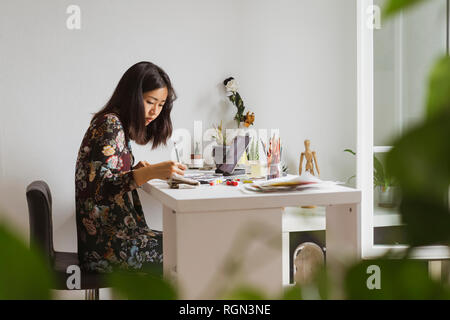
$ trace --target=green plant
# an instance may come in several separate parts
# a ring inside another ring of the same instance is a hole
[[[220,123],[218,126],[212,125],[216,132],[214,136],[213,134],[213,137],[218,145],[227,145],[227,141],[226,130],[223,130],[222,123],[222,119]]]
[[[250,151],[248,154],[248,160],[252,161],[259,160],[259,143],[257,140],[255,144],[255,139],[252,139],[251,145],[250,147]]]
[[[391,186],[395,185],[394,179],[393,179],[392,175],[388,174],[384,168],[383,165],[379,159],[374,155],[373,159],[374,165],[374,174],[373,172],[374,180],[374,186],[377,187],[377,186],[381,187],[382,191],[385,191],[385,189]],[[344,152],[348,152],[354,155],[356,155],[356,154],[353,150],[349,149],[345,149]],[[347,183],[353,178],[357,175],[352,175],[347,181]]]

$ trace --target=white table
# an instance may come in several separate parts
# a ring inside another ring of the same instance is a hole
[[[361,191],[341,186],[334,186],[328,189],[270,193],[244,193],[236,187],[224,185],[202,185],[198,187],[180,186],[181,189],[170,189],[166,183],[159,180],[144,184],[143,189],[163,205],[163,263],[164,275],[175,279],[184,299],[203,299],[218,298],[227,290],[238,284],[246,284],[260,288],[268,294],[273,296],[281,292],[283,283],[288,283],[289,275],[289,237],[282,233],[282,215],[285,206],[316,205],[326,206],[326,233],[327,267],[337,273],[344,266],[361,257],[360,234],[360,209]]]

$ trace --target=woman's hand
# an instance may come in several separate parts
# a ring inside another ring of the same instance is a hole
[[[167,161],[155,164],[151,164],[145,161],[140,161],[133,169],[133,176],[136,183],[139,187],[148,181],[152,179],[156,179],[167,180],[171,178],[173,174],[184,175],[184,170],[188,169],[186,166],[178,162],[172,161]]]
[[[171,178],[173,174],[174,174],[184,175],[184,170],[188,169],[187,168],[186,166],[178,162],[172,161],[167,161],[159,163],[150,166],[152,173],[153,178],[165,180]]]
[[[139,161],[137,165],[133,167],[133,170],[145,167],[148,167],[152,165],[149,162],[145,161]]]

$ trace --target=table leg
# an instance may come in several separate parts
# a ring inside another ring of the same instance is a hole
[[[333,282],[333,286],[335,289],[334,298],[343,298],[343,278],[347,269],[351,264],[356,262],[361,259],[361,245],[360,214],[360,204],[345,204],[343,205],[333,205],[327,206],[326,213],[326,265]]]
[[[170,207],[163,206],[163,269],[164,277],[170,280],[174,280],[176,272],[176,241],[177,237],[176,230],[176,216],[172,209],[168,208]]]
[[[290,284],[290,266],[291,262],[290,255],[290,249],[289,232],[283,232],[282,235],[282,250],[283,270],[283,274],[282,278],[283,280],[282,282],[283,286]]]

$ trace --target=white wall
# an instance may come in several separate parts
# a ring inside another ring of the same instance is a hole
[[[235,76],[240,84],[240,92],[248,108],[256,113],[256,128],[280,128],[287,162],[291,173],[297,173],[300,153],[303,149],[303,140],[309,138],[313,149],[317,151],[322,178],[344,180],[355,172],[355,160],[341,150],[356,146],[356,53],[355,0],[251,0],[129,1],[109,0],[47,1],[1,0],[0,5],[0,204],[2,218],[28,237],[28,215],[24,189],[32,180],[43,179],[50,185],[54,200],[54,238],[56,250],[76,250],[75,206],[74,201],[74,169],[79,146],[92,114],[104,105],[124,71],[134,63],[143,60],[152,61],[164,68],[171,78],[179,97],[173,109],[173,128],[186,128],[192,131],[194,120],[203,120],[204,127],[223,119],[233,126],[234,107],[226,104],[221,82],[228,76]],[[153,151],[133,144],[136,160],[163,161],[169,157],[170,147]],[[81,6],[82,22],[81,30],[67,30],[65,10],[70,3]],[[151,228],[161,228],[161,216],[151,216],[152,209],[147,205],[146,215]]]

